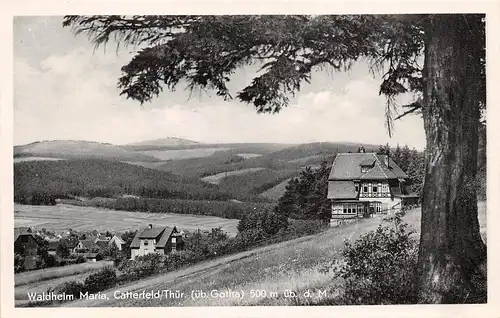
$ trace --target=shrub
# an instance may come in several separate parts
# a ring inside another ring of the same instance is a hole
[[[76,264],[85,263],[86,261],[86,260],[83,256],[79,255],[79,257],[78,255],[75,261]]]
[[[165,256],[159,254],[153,253],[147,255],[138,257],[134,260],[127,261],[122,263],[119,267],[119,269],[122,273],[122,280],[133,280],[152,275],[159,272],[164,266],[165,262]]]
[[[337,264],[340,277],[344,278],[345,291],[342,297],[344,303],[353,305],[384,304],[400,304],[417,303],[413,279],[417,264],[418,250],[418,241],[411,235],[415,232],[408,228],[407,224],[403,223],[399,215],[389,221],[394,221],[394,226],[386,225],[381,225],[375,230],[361,236],[353,244],[346,240],[346,246],[342,253],[344,258],[343,263]]]
[[[24,264],[25,260],[23,256],[19,254],[15,253],[14,256],[14,271],[15,273],[19,273],[24,271]]]
[[[90,275],[86,278],[84,284],[85,284],[85,288],[89,293],[93,293],[107,289],[115,285],[117,281],[116,271],[110,266],[106,266]]]
[[[321,220],[290,220],[287,232],[294,236],[294,237],[298,237],[315,234],[327,228],[327,223]]]
[[[60,284],[56,286],[53,290],[53,292],[57,294],[61,294],[65,293],[66,294],[73,295],[76,299],[80,296],[80,292],[84,292],[86,291],[86,287],[82,282],[73,280],[74,281],[68,281]]]

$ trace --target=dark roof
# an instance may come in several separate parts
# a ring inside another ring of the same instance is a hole
[[[61,242],[57,241],[51,240],[52,241],[48,241],[48,245],[47,249],[50,250],[56,250],[60,243]]]
[[[14,241],[16,241],[19,236],[22,235],[32,235],[32,231],[31,228],[27,227],[17,227],[19,228],[14,228]]]
[[[59,242],[67,247],[67,248],[72,249],[77,246],[79,241],[78,239],[73,237],[74,238],[64,238],[59,241]]]
[[[159,237],[165,229],[164,227],[155,227],[149,228],[144,229],[142,233],[141,232],[139,238],[144,239],[154,239]]]
[[[328,190],[327,199],[353,199],[357,198],[357,194],[355,190],[355,186],[353,181],[328,181]]]
[[[107,247],[109,242],[108,240],[97,240],[95,243],[102,249]]]
[[[156,245],[157,248],[164,248],[172,234],[177,232],[177,231],[176,227],[170,228],[171,227],[167,227],[163,233],[162,237],[160,239]]]
[[[328,180],[347,180],[378,179],[380,180],[395,179],[399,178],[404,179],[409,178],[396,164],[390,157],[389,160],[389,167],[386,166],[384,162],[384,156],[373,153],[338,153],[333,163]],[[361,173],[361,165],[364,165],[370,162],[373,162],[373,168],[364,173]]]
[[[155,227],[151,228],[147,228],[138,230],[138,231],[131,243],[130,248],[140,248],[140,239],[158,239],[156,247],[164,247],[172,233],[173,232],[177,232],[177,229],[174,227]],[[154,234],[159,233],[156,235]]]
[[[99,246],[91,240],[80,240],[80,241],[85,248],[88,249],[94,249],[99,248]]]

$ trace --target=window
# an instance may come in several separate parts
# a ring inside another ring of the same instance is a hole
[[[374,193],[378,192],[378,187],[377,186],[373,186],[373,191]]]
[[[359,184],[355,183],[355,191],[358,192],[359,190]]]
[[[347,213],[347,208],[344,204],[343,209],[343,213]]]
[[[174,237],[172,237],[172,241],[171,239],[172,243],[176,243],[176,238]]]
[[[144,241],[143,241],[145,246],[149,245],[148,244],[148,241],[146,240]]]
[[[385,193],[389,192],[388,184],[383,184],[382,187],[382,192],[386,192]]]
[[[368,191],[368,187],[366,186],[363,187],[363,192],[367,193]]]

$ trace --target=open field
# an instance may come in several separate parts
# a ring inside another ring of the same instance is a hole
[[[335,291],[332,287],[336,279],[332,274],[319,271],[321,265],[339,258],[344,245],[344,238],[354,240],[362,234],[375,229],[381,222],[381,216],[369,219],[363,219],[356,223],[342,227],[330,229],[318,235],[305,237],[219,258],[205,262],[177,271],[142,280],[119,288],[121,292],[129,291],[156,290],[168,289],[181,291],[188,294],[190,290],[200,289],[209,293],[211,290],[226,291],[243,291],[247,294],[242,300],[233,297],[223,298],[205,298],[193,300],[189,295],[182,299],[140,300],[115,300],[112,295],[115,289],[108,291],[110,301],[79,301],[66,304],[66,306],[98,306],[127,307],[156,306],[160,307],[169,306],[215,306],[256,305],[294,305],[293,299],[283,297],[283,290],[288,289],[300,292],[309,289],[315,291],[319,289],[327,291],[327,297],[332,296]],[[251,289],[274,291],[279,293],[278,297],[249,298],[248,294]],[[406,214],[405,219],[412,227],[418,231],[420,209],[414,209]],[[486,229],[486,204],[482,201],[479,205],[479,218],[482,228]],[[311,300],[317,300],[317,294]]]
[[[254,158],[262,156],[262,154],[250,153],[238,153],[237,155],[244,158],[245,159],[246,159]]]
[[[13,161],[15,163],[19,162],[32,161],[51,161],[66,160],[61,158],[42,157],[17,157],[19,158],[14,158]]]
[[[110,210],[92,207],[86,207],[61,204],[53,206],[36,206],[15,204],[14,209],[15,227],[24,226],[34,227],[38,229],[46,228],[47,230],[62,231],[71,228],[78,231],[90,230],[123,232],[129,230],[135,230],[148,224],[168,226],[176,226],[180,230],[186,230],[193,231],[198,229],[205,230],[220,227],[230,235],[232,236],[236,235],[238,220],[207,216],[197,215],[162,213],[152,213],[134,212]]]
[[[286,187],[291,179],[286,179],[277,185],[271,188],[260,194],[262,196],[272,200],[279,200],[279,199],[286,191]]]
[[[200,179],[204,181],[213,184],[219,184],[221,180],[225,178],[230,176],[241,175],[248,173],[258,171],[266,169],[261,167],[255,167],[257,168],[252,168],[237,170],[220,173],[213,175],[207,176]]]
[[[230,148],[217,147],[215,148],[194,148],[190,149],[170,150],[159,150],[137,151],[140,153],[157,158],[160,160],[175,160],[192,158],[207,157],[213,155],[217,151],[224,151]]]

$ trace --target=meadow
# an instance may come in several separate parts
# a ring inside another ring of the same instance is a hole
[[[220,183],[222,179],[232,176],[240,175],[258,171],[266,169],[261,167],[257,167],[255,168],[251,168],[239,170],[236,170],[220,173],[213,175],[206,176],[200,179],[202,180],[209,183],[214,184],[218,184]]]
[[[162,161],[183,159],[194,158],[207,157],[213,155],[215,152],[228,150],[230,148],[218,147],[212,148],[196,148],[184,149],[162,150],[153,150],[139,151],[140,153],[157,158]]]
[[[22,286],[27,286],[26,289],[31,285],[41,282],[57,279],[64,277],[65,278],[76,275],[80,275],[102,267],[111,265],[114,263],[111,261],[101,261],[97,262],[90,262],[70,265],[58,267],[54,267],[17,273],[14,276],[15,287]]]
[[[35,206],[14,204],[14,215],[15,227],[26,226],[34,227],[39,230],[43,228],[53,231],[61,231],[71,229],[78,231],[84,231],[91,230],[124,232],[128,230],[136,230],[137,228],[144,227],[151,223],[158,226],[176,226],[180,230],[185,230],[194,231],[198,229],[205,230],[220,227],[230,235],[233,236],[237,234],[237,228],[238,220],[234,219],[227,219],[216,217],[200,215],[179,214],[167,213],[153,213],[135,212],[111,210],[93,207],[89,207],[60,204],[53,206]]]

